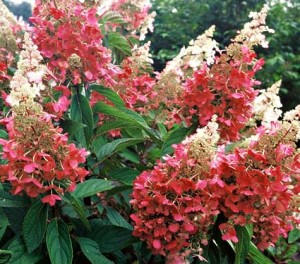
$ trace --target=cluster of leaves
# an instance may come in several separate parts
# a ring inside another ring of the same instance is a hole
[[[128,29],[128,16],[126,22],[117,10],[101,12],[98,16],[92,1],[62,1],[43,1],[35,11],[33,38],[44,56],[43,63],[49,67],[46,77],[40,78],[34,74],[33,84],[42,82],[45,87],[35,99],[33,104],[39,104],[49,114],[44,124],[58,133],[67,133],[69,146],[88,150],[89,154],[85,162],[85,157],[73,159],[66,156],[69,167],[89,171],[83,182],[77,183],[76,188],[73,192],[60,193],[55,187],[52,191],[57,199],[49,202],[45,193],[37,193],[32,197],[21,191],[22,196],[11,194],[11,177],[24,174],[18,172],[26,168],[26,172],[37,177],[43,173],[34,154],[30,157],[34,161],[22,160],[28,153],[11,158],[18,161],[6,171],[1,171],[0,196],[0,263],[16,264],[21,263],[88,263],[96,264],[117,263],[165,263],[166,259],[162,256],[153,255],[147,244],[133,235],[134,223],[129,216],[134,212],[131,203],[134,180],[146,170],[153,170],[156,160],[173,153],[172,145],[182,142],[190,134],[194,133],[198,125],[198,120],[192,120],[191,125],[177,124],[169,128],[162,122],[158,121],[155,109],[143,112],[137,110],[136,103],[147,102],[148,97],[137,100],[133,99],[150,90],[155,81],[141,61],[141,70],[134,68],[134,45],[138,43],[134,34]],[[297,230],[290,233],[288,239],[279,241],[280,247],[268,248],[265,256],[251,241],[253,233],[251,225],[234,227],[239,242],[233,244],[223,240],[219,225],[227,220],[225,215],[221,214],[212,219],[211,234],[208,245],[203,248],[202,257],[213,263],[241,263],[248,262],[260,264],[291,258],[298,251],[295,244],[300,235]],[[1,101],[1,115],[13,118],[18,115],[17,109],[9,106],[5,92],[10,93],[9,83],[18,71],[16,61],[20,54],[16,51],[13,55],[12,63],[1,69],[1,74],[5,73],[5,78],[1,79],[1,87],[3,94]],[[116,5],[126,11],[127,3],[132,9],[131,15],[138,14],[135,19],[142,20],[141,13],[148,9],[146,0],[144,10],[143,1],[123,1],[114,1]],[[14,125],[4,126],[2,121],[0,132],[1,142],[10,142],[16,135],[23,140],[21,130],[16,131],[11,129]],[[51,171],[55,163],[60,164],[61,158],[56,155],[53,162],[45,155],[42,160],[46,167]],[[34,134],[44,119],[38,119],[34,126],[29,128],[33,135],[42,140],[44,133]],[[26,147],[35,148],[40,146],[32,137]],[[55,183],[60,188],[65,188],[63,180],[55,179]],[[6,143],[0,146],[1,153],[8,152]],[[4,157],[0,161],[3,167],[7,165],[8,159]],[[185,231],[193,231],[191,225],[185,224]],[[64,173],[65,164],[63,160],[59,172]],[[201,263],[200,259],[190,258],[190,262]],[[83,34],[88,31],[94,33],[93,38]],[[84,37],[78,48],[74,43],[80,42],[81,33]],[[42,38],[47,35],[48,42],[55,41],[52,46]],[[79,62],[76,67],[71,63],[74,58]],[[154,241],[154,248],[160,248],[159,242]],[[52,154],[56,149],[46,144]],[[97,65],[90,64],[90,55]],[[177,226],[172,226],[171,230],[176,233]],[[78,17],[72,14],[83,10]],[[176,191],[181,192],[180,188],[173,186]],[[82,151],[82,156],[86,156],[88,152]],[[61,48],[53,51],[54,45]],[[20,33],[19,44],[23,41]],[[22,114],[18,121],[22,123]],[[154,92],[150,97],[155,97]],[[40,151],[45,151],[44,146]],[[66,173],[66,178],[71,177]]]

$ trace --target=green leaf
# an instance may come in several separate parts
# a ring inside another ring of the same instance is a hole
[[[8,264],[34,264],[38,262],[41,258],[42,257],[39,251],[35,251],[31,253],[29,253],[26,251],[26,247],[22,242],[20,238],[15,238],[9,245],[7,250],[12,252],[12,255],[10,259],[9,260]]]
[[[294,229],[289,233],[288,238],[288,243],[293,243],[297,241],[300,237],[300,230],[296,228]]]
[[[9,222],[6,216],[1,207],[0,208],[0,242],[9,224]]]
[[[68,136],[71,137],[79,131],[79,130],[84,128],[85,126],[84,124],[74,121],[75,120],[65,119],[67,120],[62,120],[60,123],[60,127],[62,128],[64,133],[68,133]]]
[[[1,250],[0,248],[0,264],[4,264],[8,263],[8,262],[10,259],[13,252],[11,251],[5,250]]]
[[[155,132],[151,129],[143,118],[137,113],[128,109],[124,108],[120,108],[110,106],[102,102],[98,102],[93,108],[94,111],[97,112],[105,114],[109,116],[114,116],[112,117],[118,118],[124,121],[128,122],[129,125],[134,125],[138,127],[143,129],[156,143],[160,145],[161,144],[161,140]]]
[[[23,207],[25,206],[19,198],[18,200],[18,197],[12,195],[1,189],[0,190],[0,207]]]
[[[187,128],[181,127],[179,128],[178,128],[169,132],[166,137],[162,146],[161,155],[162,156],[166,155],[167,154],[171,154],[173,151],[172,145],[180,143],[187,135],[189,131],[189,129]]]
[[[73,208],[79,217],[86,228],[90,231],[91,227],[89,222],[86,216],[85,211],[82,204],[81,203],[74,195],[69,193],[65,193],[65,194],[62,198],[65,202]]]
[[[122,217],[120,213],[119,213],[114,209],[110,207],[108,207],[106,208],[107,214],[107,216],[111,223],[115,226],[117,226],[125,228],[132,231],[133,229],[133,227]]]
[[[236,251],[235,258],[235,264],[242,264],[244,263],[249,251],[250,243],[251,238],[248,231],[246,227],[238,226],[235,227],[237,234],[239,242],[235,244],[235,253]]]
[[[92,264],[113,264],[113,262],[108,259],[104,256],[102,254],[99,249],[99,248],[98,244],[94,241],[88,238],[80,237],[78,237],[78,241],[81,249],[83,253],[86,257],[91,263]]]
[[[274,263],[261,252],[258,249],[251,241],[250,244],[248,256],[253,263],[256,264],[271,264]]]
[[[123,168],[116,170],[109,174],[109,177],[123,183],[124,184],[131,186],[132,186],[133,182],[133,181],[140,173],[140,172],[130,168],[125,167],[127,168]]]
[[[103,95],[104,96],[109,100],[114,103],[114,105],[118,106],[119,107],[125,107],[125,104],[120,96],[115,92],[111,89],[107,88],[97,84],[91,84],[89,87],[91,90],[96,91]]]
[[[109,190],[117,186],[116,182],[111,181],[107,180],[97,179],[90,179],[86,181],[77,185],[76,189],[73,193],[73,195],[77,198],[82,198],[90,196],[98,193],[101,192]]]
[[[85,125],[85,127],[81,129],[78,130],[75,134],[77,138],[83,146],[87,147],[93,133],[93,115],[88,100],[82,95],[78,93],[72,96],[71,109],[70,115],[72,120],[77,122],[78,123]]]
[[[30,253],[40,246],[39,245],[42,243],[46,230],[47,226],[48,210],[48,205],[44,204],[39,201],[38,201],[32,205],[28,211],[25,217],[23,224],[23,234],[27,249],[28,252]]]
[[[114,49],[129,56],[131,55],[131,47],[128,42],[126,38],[121,35],[120,33],[116,32],[110,32],[108,35],[108,46],[112,49]]]
[[[122,15],[115,11],[109,11],[107,12],[102,16],[100,21],[99,22],[104,24],[107,23],[107,22],[120,24],[125,23],[125,22],[122,17]]]
[[[95,228],[94,227],[88,237],[95,241],[96,241],[99,246],[100,251],[103,253],[109,253],[118,251],[131,244],[133,238],[131,234],[132,232],[133,231],[127,229],[111,225],[100,225]]]
[[[110,156],[127,147],[133,145],[146,141],[144,139],[138,138],[121,138],[123,139],[118,139],[104,145],[100,148],[98,153],[96,153],[97,157],[99,162],[101,162]]]
[[[96,137],[108,132],[115,129],[119,129],[124,128],[133,127],[136,125],[129,124],[127,121],[123,120],[119,120],[117,121],[113,121],[105,123],[102,125],[97,129],[97,133]]]
[[[1,129],[0,130],[0,138],[7,139],[8,139],[8,134],[5,130]]]
[[[73,256],[73,252],[72,245],[69,233],[68,226],[61,220],[53,219],[49,225],[48,225],[46,237],[46,242],[49,255],[52,264],[64,263],[65,264],[71,264],[72,262]]]

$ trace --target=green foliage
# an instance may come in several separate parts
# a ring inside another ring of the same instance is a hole
[[[46,242],[51,263],[63,263],[70,264],[72,263],[73,255],[73,250],[69,232],[67,224],[65,223],[61,220],[53,219],[49,225],[48,225],[46,237]]]

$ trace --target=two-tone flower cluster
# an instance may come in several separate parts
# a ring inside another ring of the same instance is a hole
[[[252,48],[256,45],[261,45],[265,48],[267,43],[263,34],[265,32],[273,32],[265,26],[266,13],[268,9],[265,5],[261,12],[250,14],[253,20],[246,24],[245,28],[241,30],[229,46],[222,51],[218,50],[217,43],[212,40],[213,27],[208,30],[185,50],[182,51],[183,54],[167,65],[166,69],[159,76],[157,87],[158,98],[168,96],[168,104],[164,107],[169,111],[167,120],[171,125],[174,121],[179,123],[183,121],[188,125],[196,118],[201,126],[205,126],[213,115],[217,115],[221,133],[221,138],[228,140],[236,140],[240,137],[239,132],[247,123],[253,112],[253,107],[252,103],[256,97],[257,93],[254,89],[255,85],[260,83],[254,79],[255,73],[260,70],[264,62],[262,59],[256,59],[256,55]],[[201,45],[195,45],[198,40]]]
[[[214,220],[219,213],[219,196],[214,191],[220,182],[209,173],[211,161],[215,152],[215,145],[219,138],[217,131],[217,124],[212,121],[208,126],[198,130],[196,134],[186,139],[183,143],[174,146],[174,155],[164,157],[165,162],[158,162],[152,171],[145,171],[135,180],[131,203],[136,213],[130,216],[134,222],[134,235],[139,237],[146,242],[155,254],[167,255],[169,259],[175,259],[182,258],[192,252],[201,255],[201,245],[207,245]]]
[[[163,162],[159,161],[153,170],[143,172],[134,182],[132,205],[136,212],[131,217],[134,222],[134,235],[145,241],[155,254],[167,255],[171,264],[174,257],[184,257],[192,253],[201,257],[202,248],[211,240],[212,230],[218,216],[222,215],[224,219],[218,227],[222,234],[222,239],[234,242],[238,242],[235,226],[253,225],[253,241],[262,250],[275,244],[280,236],[287,237],[288,232],[295,227],[300,227],[300,202],[299,197],[300,189],[299,150],[295,144],[299,139],[299,126],[292,122],[278,122],[269,127],[261,126],[258,130],[258,135],[231,151],[229,146],[221,146],[215,148],[219,138],[217,129],[218,125],[214,122],[208,123],[208,126],[198,130],[196,134],[189,137],[183,143],[174,146],[174,155],[165,157]]]
[[[1,139],[0,143],[3,149],[2,157],[7,160],[7,164],[0,166],[0,171],[1,181],[9,181],[12,187],[11,191],[14,195],[25,193],[31,197],[36,197],[41,194],[43,194],[42,202],[48,203],[52,206],[56,204],[56,200],[62,200],[59,195],[63,195],[65,191],[74,191],[77,181],[83,181],[88,172],[85,168],[79,166],[80,163],[84,163],[88,152],[83,149],[79,149],[73,144],[68,144],[68,138],[66,134],[62,134],[62,129],[54,127],[50,115],[45,113],[40,105],[32,101],[20,103],[18,106],[13,107],[13,115],[9,118],[4,119],[0,122],[6,126],[9,136],[8,140]]]
[[[62,84],[67,79],[71,80],[75,84],[98,81],[102,83],[109,84],[113,83],[112,78],[117,71],[116,67],[111,64],[111,51],[102,45],[103,37],[98,22],[100,18],[97,14],[97,4],[90,5],[73,0],[71,1],[44,1],[36,4],[31,21],[34,25],[33,32],[33,38],[35,43],[46,60],[48,67]]]
[[[69,144],[67,135],[62,133],[62,129],[53,125],[52,118],[57,116],[46,113],[40,103],[41,93],[46,89],[43,80],[46,76],[47,70],[46,66],[41,64],[42,57],[37,48],[33,43],[28,33],[25,33],[23,47],[17,64],[18,68],[15,73],[10,83],[11,93],[7,96],[6,101],[11,107],[11,115],[1,120],[1,125],[5,126],[8,133],[8,139],[1,139],[0,143],[2,146],[2,157],[6,160],[6,164],[0,166],[0,171],[1,181],[9,181],[12,187],[11,192],[14,194],[20,194],[25,193],[31,197],[36,197],[40,194],[43,194],[42,202],[47,203],[53,206],[57,200],[61,200],[59,194],[63,195],[65,191],[74,191],[77,181],[83,181],[88,172],[85,168],[78,165],[85,162],[88,152],[84,149],[79,149],[73,144]]]

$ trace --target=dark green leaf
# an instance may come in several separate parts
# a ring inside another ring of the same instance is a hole
[[[0,250],[0,264],[4,264],[8,263],[8,262],[10,259],[13,252],[12,251],[4,250]]]
[[[19,198],[12,195],[1,189],[0,190],[0,207],[23,207],[25,206]]]
[[[122,249],[130,244],[132,240],[132,234],[131,236],[132,231],[127,229],[111,225],[98,225],[100,226],[96,226],[96,228],[92,229],[92,231],[89,236],[92,240],[96,241],[99,246],[99,248],[102,253],[106,253],[115,252]]]
[[[109,174],[109,177],[113,179],[117,180],[123,183],[124,184],[131,186],[133,181],[140,173],[140,172],[133,169],[128,168],[126,167],[127,168],[122,168],[112,172],[112,173]]]
[[[108,36],[108,45],[111,49],[115,49],[120,52],[124,53],[126,55],[130,56],[131,54],[131,48],[126,38],[121,35],[120,33],[116,32],[110,32]]]
[[[249,251],[250,243],[251,238],[248,231],[245,227],[239,226],[237,226],[235,227],[237,234],[239,242],[235,244],[235,253],[236,251],[235,258],[235,264],[242,264],[244,263]]]
[[[296,228],[292,230],[289,234],[288,239],[288,243],[294,243],[296,241],[300,238],[300,230]]]
[[[44,204],[39,201],[36,202],[36,203],[31,206],[26,215],[23,224],[23,234],[27,249],[29,253],[35,250],[42,243],[46,230],[47,226],[48,210],[48,205]]]
[[[81,249],[84,254],[91,263],[92,264],[113,264],[113,262],[108,259],[104,256],[102,254],[99,249],[99,248],[98,244],[94,241],[90,239],[82,237],[78,237],[78,241]]]
[[[84,208],[80,201],[72,194],[68,193],[67,193],[63,196],[63,200],[74,209],[77,214],[86,228],[90,231],[91,227],[90,228],[90,224],[86,216]]]
[[[13,252],[11,257],[9,260],[8,264],[34,264],[38,262],[41,258],[42,257],[40,253],[41,252],[35,251],[29,254],[26,250],[26,247],[19,238],[15,238],[9,245],[7,250]]]
[[[106,208],[107,214],[107,216],[110,221],[113,225],[125,228],[132,231],[133,229],[133,228],[116,210],[110,207],[108,207]]]
[[[7,227],[8,227],[9,223],[7,218],[1,207],[0,208],[0,242],[5,232]]]
[[[49,255],[52,264],[60,264],[58,263],[71,264],[72,262],[73,256],[73,252],[72,245],[69,233],[68,226],[61,220],[53,219],[49,225],[48,225],[46,237],[46,242]]]
[[[98,153],[96,153],[99,162],[101,162],[110,156],[127,147],[133,145],[143,142],[144,142],[144,139],[136,138],[121,138],[123,139],[118,139],[113,141],[113,142],[108,143],[101,147]]]
[[[128,109],[124,108],[118,108],[110,106],[102,102],[98,102],[93,108],[95,112],[99,112],[104,114],[118,118],[124,121],[128,122],[129,125],[134,125],[143,129],[156,143],[161,144],[161,141],[157,134],[151,129],[143,118],[137,113]]]
[[[97,179],[90,179],[86,181],[77,185],[76,189],[73,193],[73,195],[77,198],[82,198],[90,196],[98,193],[101,192],[109,190],[117,186],[117,185],[115,182],[107,180]]]
[[[90,89],[98,92],[104,96],[109,100],[115,105],[119,107],[125,107],[125,104],[120,96],[115,92],[111,89],[101,86],[97,84],[91,84],[89,87]]]
[[[263,253],[259,251],[255,245],[251,242],[250,243],[250,244],[248,256],[253,263],[256,264],[271,264],[273,263],[270,259],[263,255]]]
[[[68,133],[68,136],[71,137],[79,130],[84,128],[85,126],[84,124],[77,122],[73,120],[65,119],[67,120],[62,120],[60,123],[60,127],[62,128],[64,133]]]
[[[93,115],[88,100],[82,95],[78,93],[72,96],[71,109],[70,115],[72,120],[77,122],[78,123],[85,125],[85,127],[76,131],[75,135],[80,142],[82,145],[86,147],[89,143],[90,140],[93,133]],[[84,139],[82,138],[84,134]],[[81,141],[84,140],[86,141],[82,142]]]
[[[181,127],[169,132],[166,137],[162,146],[161,156],[172,153],[173,152],[172,145],[180,143],[187,135],[189,131],[189,129],[182,127]]]
[[[119,129],[123,128],[134,127],[134,125],[133,124],[129,124],[127,121],[123,120],[119,120],[117,121],[113,121],[105,123],[98,128],[97,131],[97,135],[95,136],[98,136],[105,133],[115,129]]]

